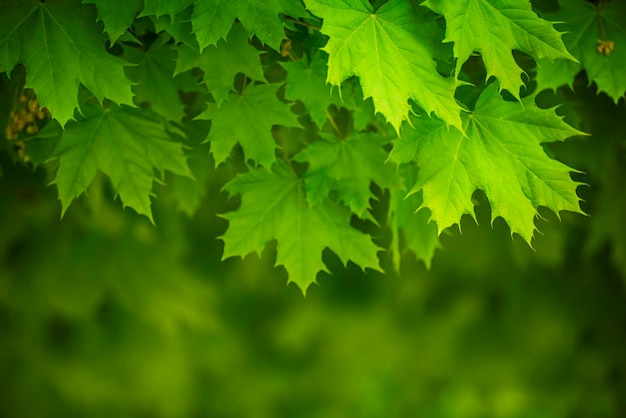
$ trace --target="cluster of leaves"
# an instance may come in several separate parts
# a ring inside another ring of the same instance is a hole
[[[355,218],[387,223],[392,230],[391,251],[396,259],[410,249],[428,265],[439,245],[439,235],[468,214],[476,219],[473,197],[477,190],[483,191],[491,205],[491,220],[502,217],[513,233],[532,243],[539,206],[555,211],[581,212],[572,168],[548,156],[543,145],[583,133],[565,123],[553,110],[537,107],[536,96],[541,90],[570,84],[581,70],[616,102],[625,94],[625,31],[626,11],[620,2],[562,1],[556,12],[540,17],[526,0],[405,1],[325,0],[206,1],[108,0],[0,0],[0,70],[18,79],[21,67],[24,87],[32,90],[53,119],[34,134],[23,133],[30,161],[52,167],[63,214],[77,197],[85,193],[99,173],[107,175],[122,203],[152,220],[153,183],[165,179],[181,210],[193,215],[205,193],[203,183],[208,167],[224,164],[237,172],[224,190],[241,198],[240,208],[227,214],[224,257],[260,253],[272,239],[277,241],[277,264],[285,266],[289,276],[304,292],[325,266],[321,254],[328,247],[345,263],[350,260],[363,268],[379,269],[378,246],[356,226]],[[387,219],[373,219],[370,212],[372,200],[389,198]],[[191,140],[188,131],[198,128],[209,147]],[[562,35],[549,20],[562,22]],[[523,84],[526,74],[537,75]]]

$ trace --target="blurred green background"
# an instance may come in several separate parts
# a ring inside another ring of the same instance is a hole
[[[48,187],[50,172],[14,162],[6,145],[0,159],[0,418],[52,417],[260,417],[426,417],[431,418],[482,417],[558,418],[626,417],[626,110],[623,99],[618,107],[578,79],[577,93],[543,93],[538,97],[545,107],[566,101],[559,111],[576,127],[593,135],[549,147],[548,152],[583,172],[575,177],[590,185],[579,189],[588,217],[563,213],[561,221],[546,211],[532,249],[516,237],[512,241],[502,220],[489,227],[489,207],[477,193],[479,226],[465,218],[462,231],[445,232],[430,272],[410,254],[403,258],[400,273],[394,272],[389,255],[380,253],[384,274],[343,267],[330,251],[325,257],[331,274],[321,273],[305,299],[294,285],[285,286],[287,278],[283,268],[273,268],[275,254],[271,244],[261,256],[220,261],[223,245],[219,238],[228,224],[218,216],[239,204],[219,190],[232,174],[223,169],[208,169],[205,203],[191,219],[176,208],[168,186],[161,186],[154,208],[157,228],[111,199],[106,179],[97,179],[87,198],[81,198],[61,221],[55,187]],[[366,225],[384,248],[389,242],[389,230]],[[374,211],[384,219],[385,195]]]

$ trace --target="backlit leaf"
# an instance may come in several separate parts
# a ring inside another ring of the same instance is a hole
[[[533,97],[523,99],[521,103],[504,101],[498,93],[496,85],[492,83],[481,95],[474,111],[464,117],[464,131],[466,136],[438,121],[426,119],[414,120],[415,131],[407,130],[405,135],[396,141],[390,156],[391,160],[400,164],[414,161],[419,170],[412,194],[421,191],[423,195],[423,206],[431,210],[431,218],[437,225],[439,232],[459,222],[465,213],[475,217],[472,195],[478,188],[484,191],[491,205],[492,220],[501,216],[508,224],[512,234],[517,233],[530,244],[535,228],[534,221],[539,206],[544,206],[557,213],[563,210],[581,213],[576,189],[579,184],[571,179],[570,174],[573,169],[547,156],[541,145],[546,142],[559,141],[581,133],[568,125],[551,110],[540,109],[535,105]]]
[[[382,113],[398,132],[403,121],[408,119],[411,99],[427,112],[432,113],[447,123],[461,130],[460,108],[454,99],[455,79],[441,76],[438,72],[430,39],[431,34],[438,30],[434,22],[415,11],[410,3],[404,0],[391,0],[375,11],[367,1],[353,0],[307,0],[306,5],[316,15],[324,19],[321,31],[330,37],[324,49],[329,55],[327,82],[337,86],[355,74],[360,80],[365,98],[372,97],[376,111]]]
[[[530,2],[517,0],[459,0],[455,1],[439,0],[427,0],[423,5],[446,17],[446,41],[454,42],[454,55],[456,59],[456,74],[459,74],[462,66],[476,50],[480,53],[486,67],[487,77],[495,76],[501,89],[506,89],[519,99],[520,88],[523,84],[521,77],[523,71],[515,61],[512,50],[519,50],[537,59],[543,58],[553,60],[560,58],[575,61],[565,48],[560,35],[553,27],[552,23],[539,18],[532,9]]]

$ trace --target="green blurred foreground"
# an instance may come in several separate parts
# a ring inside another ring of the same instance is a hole
[[[225,221],[216,216],[239,204],[218,191],[229,175],[219,170],[211,173],[209,200],[191,221],[164,198],[154,204],[157,228],[111,201],[105,180],[100,183],[60,221],[55,189],[47,185],[46,173],[14,164],[0,152],[0,353],[0,416],[10,418],[51,417],[294,417],[342,418],[347,417],[467,417],[580,418],[626,416],[626,220],[626,192],[625,108],[587,91],[562,109],[572,123],[593,135],[552,149],[565,162],[589,173],[580,178],[592,187],[579,189],[590,218],[564,214],[560,223],[553,215],[537,222],[543,234],[534,239],[535,252],[518,239],[511,241],[503,222],[488,227],[488,209],[478,195],[480,228],[466,219],[462,235],[453,231],[441,237],[444,249],[436,254],[430,273],[410,256],[404,258],[400,275],[393,273],[388,255],[381,253],[386,275],[343,268],[330,252],[325,256],[333,274],[318,276],[319,286],[313,286],[305,299],[294,285],[285,287],[285,271],[272,268],[274,254],[271,245],[261,257],[220,261]],[[385,247],[387,234],[370,225]]]

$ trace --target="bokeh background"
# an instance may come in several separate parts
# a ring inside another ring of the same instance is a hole
[[[532,249],[518,237],[512,239],[504,222],[489,223],[489,207],[480,193],[475,194],[480,226],[465,218],[460,231],[447,231],[429,270],[411,254],[404,255],[399,272],[394,271],[389,255],[382,250],[390,241],[388,227],[365,224],[380,245],[384,274],[342,266],[332,253],[324,254],[330,273],[321,273],[305,299],[282,268],[274,268],[275,255],[272,243],[261,256],[221,260],[223,245],[219,238],[228,225],[219,215],[237,207],[238,201],[219,190],[232,174],[222,167],[206,171],[206,199],[193,217],[178,210],[165,180],[154,203],[156,228],[113,199],[105,178],[98,179],[85,197],[76,202],[62,220],[49,169],[17,162],[6,145],[0,157],[0,418],[52,417],[129,418],[193,417],[310,418],[376,417],[481,418],[490,417],[557,418],[626,417],[626,110],[623,99],[618,106],[592,89],[584,79],[578,79],[575,91],[544,92],[538,98],[543,107],[565,102],[558,110],[574,126],[593,135],[551,145],[547,151],[582,172],[574,176],[590,186],[578,188],[588,217],[563,213],[560,220],[546,210]],[[380,202],[373,202],[375,218],[384,219],[386,195],[379,192]]]

